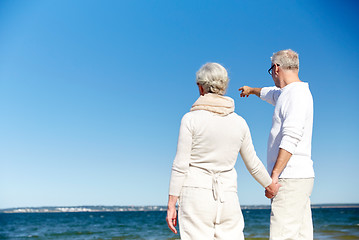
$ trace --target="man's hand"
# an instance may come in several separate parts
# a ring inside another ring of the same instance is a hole
[[[260,94],[261,88],[253,88],[248,86],[244,86],[238,89],[240,92],[241,90],[240,97],[247,97],[252,94],[254,94],[258,96],[259,98],[260,96]]]
[[[242,87],[237,90],[242,91],[240,94],[240,97],[248,97],[251,93],[251,87],[245,86]]]

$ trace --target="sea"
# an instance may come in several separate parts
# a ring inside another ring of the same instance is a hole
[[[180,236],[172,233],[168,228],[165,220],[166,212],[163,208],[132,209],[111,211],[111,209],[91,211],[91,208],[80,211],[63,208],[54,212],[54,209],[26,210],[19,211],[13,210],[0,212],[0,239],[65,239],[78,240],[101,239],[124,240],[169,240],[180,239]],[[352,206],[317,206],[312,209],[314,232],[314,239],[359,239],[359,205]],[[246,239],[251,240],[257,240],[268,239],[269,233],[269,223],[270,209],[263,207],[258,208],[254,207],[242,208],[245,224],[244,234]]]

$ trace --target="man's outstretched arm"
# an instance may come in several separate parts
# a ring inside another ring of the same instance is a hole
[[[254,94],[259,97],[263,100],[273,105],[275,105],[277,100],[279,97],[281,93],[281,89],[276,87],[271,87],[257,88],[253,88],[248,86],[244,86],[240,88],[239,89],[240,92],[241,90],[240,97],[247,97],[252,94]]]
[[[259,97],[260,97],[260,93],[262,89],[263,88],[253,88],[248,86],[244,86],[238,89],[240,92],[241,90],[240,97],[247,97],[252,94],[254,94]]]

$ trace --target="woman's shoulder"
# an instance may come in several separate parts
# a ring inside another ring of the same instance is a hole
[[[207,111],[203,110],[198,110],[196,111],[191,111],[184,114],[182,118],[182,122],[186,122],[191,121],[196,119],[200,119],[208,117],[208,115],[210,115],[211,114]]]
[[[182,118],[182,121],[189,121],[194,120],[207,119],[213,117],[217,117],[227,119],[233,121],[235,121],[242,124],[247,124],[245,119],[241,116],[234,112],[231,113],[226,116],[220,116],[215,114],[208,111],[202,110],[198,110],[194,111],[191,111],[184,114]]]
[[[184,114],[183,118],[193,118],[206,117],[212,115],[212,113],[208,111],[204,110],[198,110],[194,111],[191,111]]]
[[[191,111],[184,114],[183,118],[189,119],[192,118],[201,118],[205,117],[205,118],[213,116],[212,117],[228,118],[233,119],[239,121],[245,122],[245,119],[241,116],[234,112],[231,113],[225,116],[221,116],[211,112],[204,110],[198,110],[194,111]]]
[[[238,114],[234,112],[230,114],[231,116],[232,117],[237,120],[242,122],[246,122],[244,118]]]

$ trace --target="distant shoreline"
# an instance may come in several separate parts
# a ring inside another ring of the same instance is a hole
[[[69,206],[71,207],[65,206],[67,207],[32,207],[14,208],[0,209],[0,213],[64,213],[69,212],[67,213],[84,212],[126,212],[149,211],[166,211],[168,207],[164,206]],[[311,209],[330,208],[359,208],[359,204],[313,204]],[[251,209],[270,209],[270,205],[241,205],[242,210]]]

